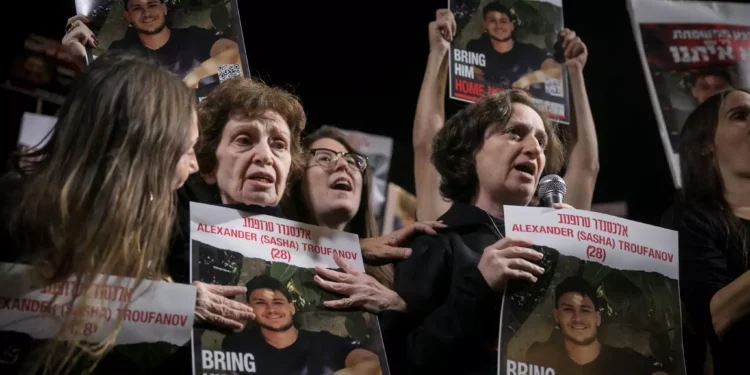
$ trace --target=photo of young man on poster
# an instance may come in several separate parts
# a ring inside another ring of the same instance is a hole
[[[221,76],[236,76],[242,74],[240,49],[237,41],[225,37],[215,29],[209,29],[193,25],[185,27],[169,27],[168,22],[169,9],[165,0],[122,0],[122,16],[127,24],[127,29],[121,39],[113,40],[106,49],[132,50],[153,57],[169,70],[183,78],[187,86],[194,88],[219,83]],[[89,29],[90,18],[84,15],[78,15],[69,19],[63,44],[80,60],[85,61],[86,52],[83,46],[102,48],[96,35]],[[109,12],[116,12],[121,8],[110,2]],[[107,22],[115,22],[112,15],[107,15]]]
[[[475,76],[477,80],[486,80],[497,84],[503,88],[518,88],[527,90],[534,84],[544,83],[546,78],[562,79],[562,71],[561,64],[555,61],[552,54],[530,43],[521,42],[514,39],[514,32],[519,21],[514,12],[496,0],[484,6],[483,11],[484,18],[482,24],[485,32],[480,38],[470,41],[467,45],[466,49],[471,52],[485,55],[485,67],[474,66]]]
[[[526,356],[526,363],[553,369],[558,374],[569,374],[654,375],[668,375],[653,364],[655,361],[629,348],[620,348],[604,344],[599,341],[599,331],[602,324],[602,317],[595,288],[581,277],[571,276],[560,282],[554,290],[555,302],[552,314],[562,337],[561,341],[554,336],[545,342],[533,344],[528,350]]]
[[[362,347],[358,342],[348,340],[325,331],[316,332],[299,328],[295,323],[296,308],[291,295],[280,281],[267,275],[257,275],[246,284],[248,304],[252,307],[255,313],[257,326],[225,337],[222,343],[223,352],[242,353],[251,353],[254,358],[256,374],[325,375],[344,373],[369,374],[379,374],[381,370],[378,355]]]
[[[731,79],[726,70],[722,69],[703,70],[692,76],[691,94],[696,100],[698,105],[702,103],[711,96],[718,92],[731,88]]]

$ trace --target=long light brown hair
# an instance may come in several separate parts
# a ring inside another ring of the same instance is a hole
[[[372,168],[369,164],[362,174],[362,189],[360,203],[357,211],[347,227],[347,231],[357,235],[361,238],[371,238],[379,235],[376,221],[370,203],[370,198],[373,187],[373,173]],[[281,203],[288,216],[310,224],[317,225],[314,219],[314,215],[310,210],[309,202],[305,202],[303,191],[304,173],[298,179],[294,180],[289,189],[291,195]],[[351,144],[343,133],[335,129],[329,128],[321,128],[303,138],[302,147],[308,157],[312,144],[321,139],[331,139],[341,144],[349,152],[358,152]],[[365,264],[366,272],[375,278],[386,287],[393,288],[393,265],[373,266]]]
[[[120,325],[100,343],[87,343],[77,339],[64,339],[63,332],[80,327],[84,323],[76,312],[85,308],[94,279],[99,275],[112,275],[134,278],[137,286],[143,279],[162,279],[175,212],[172,181],[178,161],[188,147],[188,131],[195,104],[193,93],[178,78],[142,57],[110,51],[95,60],[75,81],[65,102],[60,109],[54,131],[46,145],[34,152],[16,156],[20,163],[20,183],[17,189],[20,198],[9,221],[10,231],[25,255],[20,261],[30,264],[40,285],[49,285],[74,277],[80,286],[80,296],[74,299],[75,309],[62,318],[62,329],[30,358],[28,371],[60,374],[91,370],[114,344]]]

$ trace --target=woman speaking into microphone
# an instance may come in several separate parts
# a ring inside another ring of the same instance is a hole
[[[421,235],[411,243],[412,255],[395,267],[395,290],[403,299],[408,307],[408,313],[390,311],[383,314],[384,337],[391,367],[396,374],[399,369],[405,373],[497,373],[497,342],[501,293],[509,279],[521,279],[533,283],[544,270],[532,262],[541,260],[542,254],[529,248],[532,244],[527,241],[504,237],[503,205],[527,206],[531,201],[543,171],[556,173],[563,164],[563,147],[553,127],[544,114],[533,106],[531,99],[525,92],[513,90],[483,98],[454,115],[437,134],[433,146],[432,161],[442,178],[440,189],[442,196],[454,202],[449,210],[439,218],[448,228],[440,229],[437,236]],[[557,203],[554,208],[571,207]]]

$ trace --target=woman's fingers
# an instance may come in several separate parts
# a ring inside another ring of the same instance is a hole
[[[541,275],[545,272],[543,268],[532,263],[524,259],[519,258],[515,258],[508,261],[508,268],[518,270],[525,271],[537,275]]]
[[[355,300],[355,299],[351,297],[347,297],[338,300],[334,300],[324,301],[323,304],[325,307],[335,309],[342,309],[349,308],[353,306],[354,306]]]
[[[543,258],[543,254],[535,250],[529,248],[517,246],[513,246],[500,250],[500,255],[506,258],[523,258],[533,260],[539,260]]]
[[[334,293],[346,295],[352,295],[352,286],[348,284],[341,283],[328,281],[323,279],[316,275],[314,278],[315,283],[322,288]]]
[[[205,313],[204,320],[209,323],[224,327],[237,331],[242,330],[244,326],[243,324],[237,321],[224,317],[220,315],[209,312]]]
[[[537,281],[537,278],[529,272],[518,270],[513,269],[509,269],[508,272],[508,277],[513,279],[517,279],[529,281],[529,282],[534,283]]]
[[[339,282],[346,282],[351,280],[351,276],[345,273],[339,272],[329,269],[317,266],[315,270],[317,274],[324,277],[327,279]]]

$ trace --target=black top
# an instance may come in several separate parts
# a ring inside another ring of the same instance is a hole
[[[467,45],[466,49],[472,52],[484,54],[485,58],[485,67],[480,67],[483,71],[485,75],[485,80],[496,84],[503,88],[510,88],[512,84],[525,75],[541,69],[542,63],[549,58],[553,58],[552,54],[532,44],[515,41],[513,47],[510,51],[503,53],[497,52],[493,47],[489,36],[486,34],[478,39],[470,41]]]
[[[186,28],[170,28],[170,39],[161,48],[153,50],[143,46],[136,31],[129,29],[124,38],[118,41],[111,42],[109,50],[136,50],[141,53],[152,57],[161,63],[165,68],[181,77],[185,76],[202,63],[210,58],[210,52],[215,42],[222,38],[214,31],[194,26],[190,26]],[[208,77],[200,82],[206,84],[216,81],[216,77]]]
[[[222,351],[243,354],[249,353],[253,355],[256,372],[251,372],[259,375],[268,374],[309,375],[329,375],[344,368],[347,356],[354,350],[360,348],[359,343],[332,334],[326,331],[317,332],[305,330],[299,330],[297,340],[291,345],[285,348],[279,349],[267,343],[258,328],[247,330],[226,336],[222,343]],[[235,371],[239,374],[251,373],[246,371]],[[205,374],[212,372],[204,369]]]
[[[405,314],[388,311],[381,314],[381,324],[391,372],[395,374],[427,374],[434,373],[477,374],[497,374],[497,342],[502,294],[492,290],[486,282],[477,267],[484,249],[499,240],[489,216],[485,211],[469,204],[455,203],[441,218],[448,228],[437,229],[438,236],[422,235],[415,238],[410,245],[413,251],[410,257],[395,266],[395,290],[405,301],[409,311]],[[494,219],[498,229],[504,233],[504,224],[500,219]]]
[[[710,311],[710,302],[715,293],[726,286],[746,271],[735,255],[740,252],[739,244],[728,237],[726,231],[719,225],[711,214],[692,205],[685,204],[673,207],[665,215],[662,222],[663,226],[677,231],[679,236],[680,286],[680,294],[689,318],[695,324],[696,335],[686,335],[685,341],[687,368],[701,368],[691,364],[691,353],[687,353],[688,347],[695,346],[699,348],[701,344],[706,342],[710,343],[715,375],[736,374],[737,369],[746,368],[747,341],[750,336],[750,316],[746,316],[732,325],[720,342],[715,332]],[[741,220],[742,225],[750,230],[750,220]]]
[[[661,370],[655,365],[653,360],[629,348],[619,348],[602,344],[600,354],[591,362],[581,365],[573,361],[567,353],[561,339],[542,343],[534,343],[528,350],[525,363],[538,366],[554,369],[556,374],[575,375],[597,375],[601,374],[614,375],[648,375]]]

